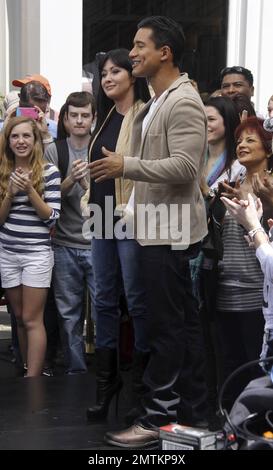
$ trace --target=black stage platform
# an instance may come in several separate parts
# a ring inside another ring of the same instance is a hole
[[[112,450],[116,448],[104,444],[103,436],[107,430],[122,429],[124,425],[123,418],[129,408],[129,384],[132,376],[129,371],[123,371],[124,385],[120,395],[119,412],[118,419],[115,415],[115,400],[112,401],[108,420],[102,423],[91,425],[87,423],[85,416],[85,409],[95,402],[94,356],[90,356],[89,373],[84,375],[64,376],[61,369],[57,370],[57,375],[53,377],[24,378],[17,376],[18,372],[12,363],[8,347],[10,341],[6,339],[0,339],[0,450],[17,450],[21,449],[36,450],[48,450],[89,449],[100,450],[105,449]]]

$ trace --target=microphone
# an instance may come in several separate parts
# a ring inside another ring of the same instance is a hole
[[[272,132],[273,134],[273,117],[268,117],[270,118],[265,119],[263,125],[264,129],[269,132]]]

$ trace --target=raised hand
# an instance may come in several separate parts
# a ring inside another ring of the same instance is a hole
[[[240,121],[241,123],[245,121],[248,117],[248,112],[247,110],[243,110],[241,114],[240,115]]]
[[[11,173],[10,179],[10,183],[8,189],[9,193],[13,195],[17,194],[19,191],[23,191],[28,193],[32,187],[32,180],[31,182],[32,175],[32,171],[28,172],[23,172],[23,171],[20,167]]]
[[[73,161],[70,177],[74,183],[83,179],[88,173],[88,167],[87,169],[88,164],[80,159]]]
[[[12,173],[11,173],[8,185],[7,191],[9,195],[13,197],[14,196],[20,191],[22,190],[18,184],[17,183],[17,179],[14,172]]]
[[[36,105],[34,106],[37,111],[38,115],[36,122],[37,127],[42,135],[43,136],[47,136],[48,134],[48,129],[46,117],[45,113],[37,106]]]
[[[225,180],[221,182],[220,182],[218,186],[218,191],[220,192],[221,196],[231,199],[236,198],[239,200],[245,199],[247,195],[242,189],[241,185],[240,180],[237,180],[234,185],[234,187],[227,181],[229,180]]]
[[[273,206],[273,180],[272,176],[265,176],[262,181],[258,173],[254,173],[253,177],[252,178],[252,184],[254,192],[261,199],[264,204],[264,202],[271,203]]]
[[[260,225],[260,219],[262,215],[262,205],[260,200],[258,199],[255,205],[254,197],[250,194],[248,194],[247,200],[241,200],[235,199],[231,200],[225,197],[221,197],[221,201],[222,201],[232,217],[248,231],[253,229]]]

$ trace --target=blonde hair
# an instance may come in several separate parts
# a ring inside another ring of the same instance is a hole
[[[34,147],[28,161],[32,171],[32,185],[39,195],[42,195],[44,188],[44,181],[43,174],[45,162],[43,158],[43,148],[40,133],[34,120],[23,116],[21,117],[16,117],[10,118],[2,132],[2,135],[0,141],[0,204],[1,204],[6,195],[10,176],[15,169],[15,156],[12,150],[11,151],[9,140],[12,129],[16,126],[23,123],[30,123],[34,137]]]

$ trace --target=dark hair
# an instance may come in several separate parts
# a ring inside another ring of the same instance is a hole
[[[151,16],[141,20],[137,26],[138,29],[143,28],[150,28],[153,32],[151,38],[154,42],[157,49],[165,45],[169,46],[173,56],[173,62],[175,66],[179,66],[184,49],[185,38],[183,30],[181,26],[177,22],[170,18],[163,16]]]
[[[67,114],[70,105],[76,107],[84,107],[91,104],[91,112],[93,117],[94,117],[96,109],[94,96],[90,93],[86,91],[80,92],[74,92],[69,95],[68,96],[65,103],[62,106],[59,113],[57,127],[57,140],[68,138],[70,134],[68,133],[64,123],[65,114]]]
[[[263,126],[264,120],[259,118],[255,116],[252,116],[241,122],[241,124],[237,127],[235,131],[235,135],[236,141],[237,141],[242,133],[246,130],[250,130],[256,133],[257,133],[260,138],[264,148],[267,153],[271,154],[272,152],[272,133],[269,132],[265,130]]]
[[[44,85],[37,81],[31,81],[22,86],[22,87],[19,94],[20,100],[19,106],[29,106],[30,102],[31,99],[37,101],[45,102],[49,103],[51,98]]]
[[[236,157],[236,143],[234,135],[236,129],[240,122],[239,115],[232,100],[228,97],[217,96],[219,97],[210,97],[204,106],[211,106],[217,109],[223,119],[225,128],[225,141],[226,157],[225,170],[230,170],[232,163]]]
[[[93,95],[90,93],[86,91],[83,91],[79,92],[74,92],[68,95],[68,96],[64,105],[65,109],[64,113],[68,113],[68,110],[70,105],[76,107],[84,107],[90,104],[91,104],[91,111],[93,116],[94,116],[96,109],[95,99]]]
[[[57,140],[61,140],[66,138],[70,136],[69,135],[65,127],[64,123],[64,119],[66,111],[66,106],[64,103],[61,108],[60,108],[57,125]]]
[[[103,90],[101,85],[102,71],[105,64],[107,60],[111,60],[115,65],[124,69],[128,71],[129,75],[132,76],[132,63],[129,57],[129,50],[122,48],[111,50],[101,56],[98,64],[100,84],[99,87],[97,101],[97,119],[96,126],[92,135],[94,136],[104,121],[108,113],[114,104],[113,100],[109,99],[105,94]],[[142,100],[144,102],[148,102],[151,97],[150,94],[146,79],[142,77],[136,77],[134,84],[134,103],[138,100]]]
[[[242,113],[245,109],[247,112],[247,117],[253,116],[257,116],[254,108],[251,102],[251,99],[246,95],[242,93],[238,93],[238,94],[230,96],[230,100],[231,98],[240,117]]]
[[[252,72],[248,69],[245,68],[241,66],[234,66],[230,67],[225,67],[225,68],[221,70],[220,75],[221,82],[222,82],[224,77],[229,74],[240,74],[244,76],[244,77],[251,87],[253,86],[253,81],[254,83]]]

